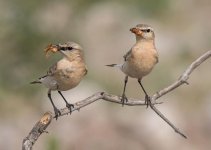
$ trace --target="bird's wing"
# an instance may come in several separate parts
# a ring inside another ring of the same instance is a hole
[[[84,73],[84,77],[88,72],[87,66],[85,66]]]
[[[45,76],[40,77],[38,81],[40,81],[40,80],[49,76],[53,76],[58,72],[57,67],[57,63],[55,63],[55,64],[51,66],[47,72],[47,74],[43,75]]]
[[[159,61],[159,58],[157,54],[155,57],[156,57],[156,63],[160,62]]]
[[[156,64],[157,63],[159,62],[158,55],[155,56],[156,60]]]
[[[49,76],[52,76],[58,72],[59,70],[57,68],[57,63],[55,63],[55,64],[51,66],[47,72],[48,77]]]
[[[126,62],[131,55],[131,53],[132,49],[130,49],[123,57]]]

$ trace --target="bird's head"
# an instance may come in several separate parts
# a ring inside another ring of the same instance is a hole
[[[153,40],[154,38],[155,37],[153,28],[151,26],[144,24],[139,24],[129,30],[131,31],[131,32],[135,34],[137,39],[148,40]]]
[[[82,47],[78,44],[74,42],[67,42],[63,44],[58,44],[58,48],[59,46],[58,50],[64,55],[68,57],[73,57],[71,56],[77,53],[80,53],[82,51]]]

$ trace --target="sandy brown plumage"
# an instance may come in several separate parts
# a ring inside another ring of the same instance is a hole
[[[138,79],[138,81],[142,88],[145,94],[146,101],[147,105],[151,103],[150,99],[143,86],[141,82],[142,78],[150,73],[155,65],[156,64],[158,63],[158,53],[155,46],[154,42],[155,36],[153,28],[148,25],[144,24],[139,24],[129,30],[136,35],[136,42],[128,52],[123,56],[124,60],[124,64],[117,64],[107,65],[107,66],[120,68],[125,74],[126,75],[125,80],[124,88],[122,96],[122,100],[123,104],[127,99],[125,95],[126,85],[128,80],[128,76],[134,78]]]
[[[67,101],[62,94],[61,91],[64,91],[69,90],[77,86],[85,75],[87,74],[87,69],[84,60],[83,52],[81,47],[79,44],[72,42],[68,42],[64,44],[52,45],[48,46],[48,51],[46,52],[51,51],[51,47],[55,48],[56,47],[58,52],[60,52],[64,57],[53,65],[51,66],[47,72],[47,74],[35,81],[31,82],[32,83],[40,83],[44,85],[49,89],[48,94],[49,99],[50,99],[55,111],[56,117],[57,118],[60,113],[59,111],[54,104],[51,97],[51,91],[53,90],[57,90],[62,97],[66,103],[66,105],[70,110],[73,105],[68,103]]]

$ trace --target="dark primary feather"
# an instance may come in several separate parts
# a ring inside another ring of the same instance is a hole
[[[84,74],[85,76],[88,72],[88,70],[85,66],[85,74]]]
[[[56,72],[57,68],[57,63],[56,63],[50,67],[47,73],[47,75],[52,75]]]
[[[127,58],[130,56],[131,52],[131,48],[123,57],[125,62],[126,60],[127,62]]]

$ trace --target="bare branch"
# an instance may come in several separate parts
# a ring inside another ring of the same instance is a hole
[[[152,96],[152,101],[154,101],[164,95],[168,93],[178,87],[185,83],[187,84],[188,83],[187,81],[189,78],[189,76],[199,65],[205,61],[210,57],[211,57],[211,50],[209,51],[208,51],[201,56],[193,62],[191,64],[184,72],[177,81],[176,81],[172,84],[165,88],[161,90]]]
[[[45,130],[51,122],[52,118],[52,113],[50,112],[46,112],[42,117],[35,125],[30,132],[27,137],[24,138],[22,145],[22,150],[32,150],[32,148],[34,144],[42,133],[47,131],[45,131]]]
[[[173,128],[175,132],[179,134],[186,139],[188,137],[183,133],[176,127],[175,126],[175,125],[168,120],[154,105],[150,105],[151,109],[159,116],[169,125]]]
[[[184,134],[169,121],[155,106],[155,104],[161,104],[155,101],[157,100],[157,99],[166,94],[172,91],[185,83],[188,84],[187,80],[188,80],[191,73],[200,65],[210,57],[211,57],[211,51],[208,51],[201,56],[192,63],[184,72],[177,81],[176,81],[167,87],[159,91],[153,95],[151,97],[152,104],[150,106],[151,109],[173,128],[175,132],[180,134],[182,137],[187,138]],[[31,150],[34,144],[37,140],[41,134],[45,132],[45,130],[51,122],[51,120],[56,116],[52,117],[52,113],[48,112],[44,114],[44,115],[35,125],[26,138],[24,138],[22,145],[22,149],[25,150]],[[96,101],[101,99],[107,101],[119,104],[122,104],[120,96],[109,94],[105,92],[98,92],[89,97],[74,104],[74,110],[73,108],[71,112],[68,108],[64,108],[60,110],[61,112],[61,116],[71,113],[76,110],[79,110],[84,107]],[[132,106],[136,106],[140,105],[142,106],[146,105],[144,100],[129,98],[128,97],[128,102],[125,103],[125,105]]]

